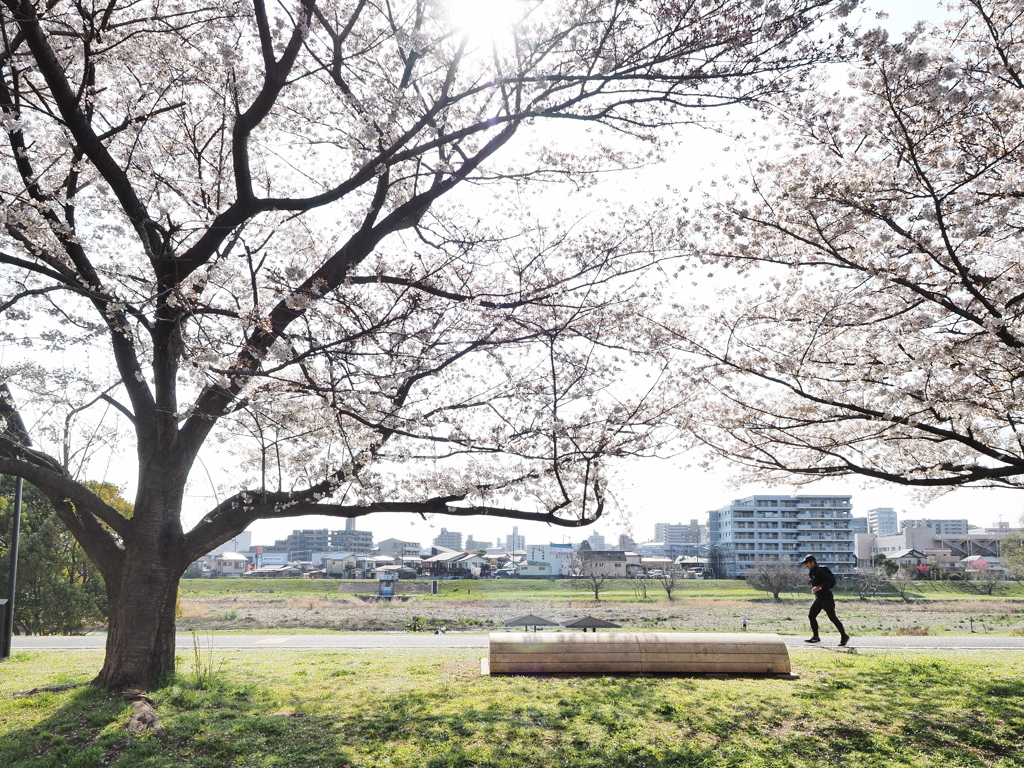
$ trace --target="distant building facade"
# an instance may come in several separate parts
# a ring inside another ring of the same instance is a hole
[[[272,548],[268,547],[268,551],[284,552],[322,550],[328,550],[330,546],[330,533],[328,529],[303,529],[301,530],[294,530],[284,539],[276,540]]]
[[[895,535],[899,533],[899,527],[897,523],[897,516],[894,508],[875,508],[868,510],[867,514],[868,518],[869,532],[879,537]]]
[[[673,558],[681,556],[696,556],[698,552],[698,547],[706,535],[706,527],[700,525],[695,518],[688,524],[655,523],[655,541],[664,543],[663,553]]]
[[[526,548],[526,541],[525,536],[518,534],[518,527],[513,527],[511,535],[505,536],[505,550],[510,553],[513,553],[519,551],[524,551]]]
[[[371,531],[356,530],[354,517],[346,520],[345,530],[331,531],[331,551],[352,552],[363,555],[370,553],[374,549],[373,535]]]
[[[397,560],[418,559],[420,558],[421,545],[417,542],[405,541],[394,538],[390,538],[382,541],[377,545],[377,554],[391,557]]]
[[[926,519],[912,520],[906,519],[901,521],[899,530],[901,531],[907,528],[927,528],[932,530],[936,536],[958,536],[967,535],[970,531],[970,525],[966,519],[948,519],[944,520],[932,519]]]
[[[726,507],[709,512],[709,549],[712,566],[720,578],[739,578],[752,569],[760,562],[777,561],[796,563],[805,555],[811,554],[839,575],[853,575],[855,566],[854,539],[851,529],[851,496],[800,495],[796,496],[757,495],[735,500]]]
[[[294,530],[287,538],[275,541],[274,546],[263,548],[268,552],[283,552],[294,553],[293,559],[308,559],[308,553],[315,552],[349,551],[361,554],[368,554],[373,548],[373,534],[369,531],[359,531],[354,528],[354,518],[346,521],[346,529],[333,531],[326,529],[310,529]]]
[[[433,539],[432,544],[437,547],[441,547],[455,551],[462,551],[463,534],[455,531],[450,531],[446,528],[442,528],[440,534]]]

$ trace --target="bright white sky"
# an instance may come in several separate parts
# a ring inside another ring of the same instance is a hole
[[[429,544],[442,527],[487,541],[496,541],[512,532],[515,525],[530,543],[578,541],[596,531],[614,543],[619,533],[626,532],[638,541],[652,540],[655,522],[707,521],[707,511],[727,504],[733,499],[760,493],[852,494],[855,515],[863,516],[873,507],[895,507],[900,518],[965,518],[975,525],[990,526],[1001,520],[1018,525],[1024,510],[1024,494],[1018,491],[995,489],[959,489],[930,500],[916,497],[913,490],[891,484],[866,486],[856,479],[827,480],[804,487],[731,484],[731,471],[725,463],[709,472],[687,467],[693,457],[626,462],[616,470],[613,492],[623,510],[587,529],[574,529],[481,518],[435,518],[427,522],[407,515],[373,515],[356,521],[359,529],[373,531],[376,540],[394,537]],[[918,19],[941,20],[943,13],[937,0],[902,0],[898,3],[874,2],[874,7],[884,6],[890,18],[880,21],[895,35],[912,27]],[[269,543],[296,528],[342,528],[342,521],[326,518],[308,517],[285,521],[261,522],[253,525],[253,543]],[[689,163],[686,169],[693,179],[714,177],[711,169],[717,163],[732,164],[733,160],[721,156],[721,144],[705,134],[695,134],[689,146],[700,151],[687,151],[689,158],[704,158],[703,164]],[[681,164],[677,157],[661,174],[664,186],[683,186],[678,174]],[[209,500],[194,500],[205,507]],[[648,180],[658,172],[644,174]]]

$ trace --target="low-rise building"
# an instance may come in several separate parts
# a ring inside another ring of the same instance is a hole
[[[412,559],[420,558],[421,546],[418,542],[405,541],[394,538],[388,538],[378,543],[376,550],[378,555],[384,555],[401,560]]]
[[[490,563],[486,558],[475,553],[459,552],[443,552],[422,561],[423,572],[437,578],[477,577],[481,576]]]
[[[342,552],[338,553],[330,553],[323,558],[323,562],[325,573],[328,577],[337,578],[361,578],[363,573],[359,567],[357,554],[353,552]]]
[[[579,550],[581,571],[583,576],[605,576],[617,578],[626,578],[634,574],[641,566],[641,557],[635,553],[616,550]]]
[[[211,564],[211,574],[220,577],[238,578],[243,575],[249,570],[250,564],[249,559],[240,553],[232,552],[222,552],[214,555]]]
[[[542,562],[528,562],[519,566],[518,577],[549,578],[552,576],[552,568],[551,564]]]

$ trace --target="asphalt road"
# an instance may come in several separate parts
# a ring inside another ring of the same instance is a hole
[[[218,649],[403,649],[488,648],[488,633],[450,633],[442,635],[397,633],[306,634],[296,635],[254,635],[197,633],[202,646]],[[964,650],[1007,650],[1024,651],[1024,637],[1004,637],[979,635],[924,637],[889,636],[883,637],[852,637],[848,649],[929,650],[955,651]],[[12,638],[12,651],[45,650],[78,650],[103,649],[106,640],[104,635],[82,636],[16,636]],[[808,647],[803,637],[782,637],[787,646],[797,648],[834,649],[839,638],[823,634],[822,643]],[[177,642],[179,648],[191,647],[193,640],[191,633],[178,635]]]

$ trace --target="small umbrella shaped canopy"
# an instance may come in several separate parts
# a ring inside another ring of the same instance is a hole
[[[567,628],[582,628],[584,632],[589,629],[595,632],[597,628],[621,628],[621,626],[613,622],[597,618],[591,616],[587,616],[582,618],[566,622],[561,625]]]
[[[558,623],[545,618],[533,615],[526,615],[505,622],[504,625],[509,627],[516,626],[524,626],[528,628],[532,626],[536,632],[538,626],[558,626]]]

